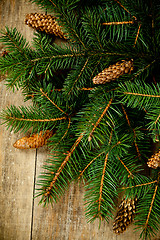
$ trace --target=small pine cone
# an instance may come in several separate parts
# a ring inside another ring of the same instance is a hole
[[[26,136],[16,141],[13,145],[15,148],[21,149],[24,149],[37,148],[41,147],[46,144],[48,139],[52,136],[54,132],[49,130],[44,131],[46,132],[40,131],[39,134],[34,134],[29,137]]]
[[[149,158],[147,163],[148,165],[148,167],[150,167],[154,169],[158,168],[159,166],[160,168],[160,149],[159,151],[151,156],[151,158]]]
[[[137,199],[127,199],[126,201],[125,197],[121,202],[118,208],[118,211],[113,224],[113,231],[117,234],[123,233],[131,222],[133,221],[134,214],[135,214]]]
[[[53,34],[61,38],[67,39],[63,32],[62,32],[61,28],[58,24],[56,20],[56,17],[54,17],[51,15],[42,14],[36,13],[31,13],[26,15],[25,24],[37,30],[38,31],[46,32],[48,34]]]
[[[105,69],[93,78],[93,83],[96,84],[105,84],[105,83],[113,81],[117,79],[122,75],[128,73],[130,73],[133,69],[133,60],[125,61],[127,60],[123,60],[120,62],[115,63],[117,64],[111,65]]]

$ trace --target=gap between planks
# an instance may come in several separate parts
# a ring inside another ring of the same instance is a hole
[[[35,161],[34,174],[33,189],[33,195],[32,206],[31,221],[30,237],[30,240],[32,240],[33,228],[33,224],[34,210],[34,201],[35,191],[36,179],[37,165],[37,157],[38,151],[36,148],[35,157]]]

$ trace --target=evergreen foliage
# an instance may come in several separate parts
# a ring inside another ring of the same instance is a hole
[[[113,216],[113,212],[120,192],[128,198],[138,198],[135,222],[136,226],[141,229],[140,237],[147,240],[158,231],[160,218],[160,169],[151,170],[150,176],[144,175],[147,159],[152,155],[151,146],[153,142],[159,141],[160,131],[160,80],[159,76],[160,62],[160,4],[158,0],[131,0],[125,1],[111,0],[88,1],[72,0],[30,0],[58,17],[57,21],[67,35],[67,41],[60,45],[55,44],[53,36],[36,31],[32,46],[29,45],[20,33],[15,29],[6,28],[2,33],[0,40],[4,45],[8,54],[0,58],[0,72],[9,74],[6,80],[7,88],[22,89],[25,101],[32,99],[34,106],[26,107],[9,106],[0,116],[10,130],[25,132],[32,128],[33,133],[55,128],[56,132],[50,139],[49,144],[51,153],[44,166],[44,171],[38,179],[36,196],[41,196],[40,202],[45,205],[59,200],[71,181],[83,179],[85,187],[86,216],[90,222],[96,218],[108,220]],[[134,70],[129,74],[124,74],[115,81],[101,85],[94,85],[91,79],[105,68],[118,62],[118,61],[133,59]]]

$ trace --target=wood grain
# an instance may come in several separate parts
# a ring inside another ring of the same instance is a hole
[[[0,239],[4,240],[75,240],[137,240],[139,237],[139,233],[133,233],[133,226],[130,226],[126,232],[119,236],[115,235],[112,230],[112,221],[109,225],[105,222],[102,222],[100,230],[98,220],[91,224],[87,223],[85,217],[83,201],[84,192],[83,187],[76,184],[72,184],[61,200],[53,205],[53,209],[51,206],[44,208],[40,205],[38,205],[39,199],[33,200],[33,194],[35,187],[35,180],[42,170],[42,166],[46,160],[48,152],[47,147],[44,147],[37,150],[23,150],[13,149],[12,144],[19,138],[23,136],[20,133],[16,134],[8,130],[2,125],[0,128],[0,168],[1,180],[0,213]],[[4,28],[4,26],[15,27],[26,37],[27,41],[31,42],[33,35],[33,30],[24,24],[25,14],[33,12],[44,12],[38,9],[38,7],[26,0],[0,0],[0,28]],[[13,93],[11,91],[7,91],[3,81],[4,77],[0,76],[0,111],[13,104],[17,106],[23,104],[23,98],[20,91]],[[0,51],[4,47],[0,44]]]
[[[12,144],[19,138],[23,135],[19,134],[15,134],[7,129],[2,125],[0,128],[0,174],[1,180],[0,211],[0,239],[11,240],[15,240],[30,239],[31,230],[32,207],[34,174],[35,170],[34,168],[35,164],[35,150],[24,151],[13,148]],[[0,0],[0,28],[4,30],[4,26],[15,27],[24,34],[29,42],[33,36],[33,31],[24,25],[24,18],[27,13],[31,10],[31,5],[27,1],[21,0]],[[15,94],[11,91],[7,91],[3,81],[4,77],[1,75],[0,82],[0,111],[1,111],[12,104],[17,105],[24,105],[22,96],[20,92],[15,91]],[[32,11],[36,11],[37,7],[34,4],[32,7]],[[2,50],[4,46],[0,45],[0,50]]]

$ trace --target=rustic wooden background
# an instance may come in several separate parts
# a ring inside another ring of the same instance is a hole
[[[23,135],[19,134],[14,134],[1,125],[0,128],[0,165],[1,185],[0,208],[0,240],[37,240],[94,240],[137,240],[139,237],[139,233],[133,233],[133,226],[130,226],[126,232],[119,236],[116,236],[112,231],[112,221],[109,225],[105,222],[103,222],[100,229],[98,227],[98,221],[96,221],[92,224],[87,223],[84,213],[83,200],[83,188],[77,185],[72,184],[60,202],[51,207],[43,208],[42,205],[38,205],[38,199],[33,200],[33,194],[35,190],[35,182],[37,177],[41,170],[43,163],[47,157],[47,146],[37,150],[19,150],[12,147],[13,143]],[[27,0],[0,0],[0,29],[4,28],[4,26],[15,27],[25,36],[27,40],[31,43],[33,35],[33,30],[24,24],[25,14],[33,12],[43,12],[36,5],[32,4]],[[0,76],[0,111],[8,106],[12,104],[17,105],[24,105],[22,96],[20,92],[13,92],[6,89],[4,80],[4,76]],[[4,49],[0,44],[0,52]]]

